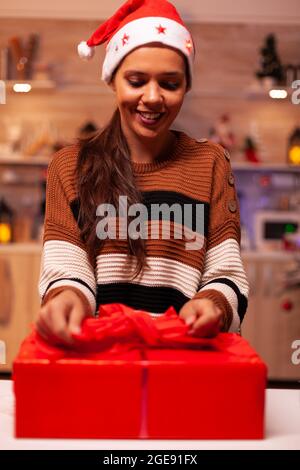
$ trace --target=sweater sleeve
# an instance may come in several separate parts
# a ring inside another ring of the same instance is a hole
[[[213,171],[206,251],[202,276],[198,292],[193,298],[210,298],[223,311],[222,331],[238,332],[247,308],[248,301],[249,287],[240,252],[240,210],[230,163],[230,154],[219,145],[213,145],[216,152]]]
[[[77,198],[75,187],[75,177],[76,157],[78,153],[76,146],[69,146],[57,152],[54,156],[48,168],[46,198],[46,207],[44,228],[43,247],[39,284],[39,291],[42,305],[46,304],[49,300],[66,288],[73,290],[83,301],[89,314],[94,314],[96,306],[96,283],[94,271],[89,263],[87,253],[80,238],[80,234],[73,208],[76,204]]]

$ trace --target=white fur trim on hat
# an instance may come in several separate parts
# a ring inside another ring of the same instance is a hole
[[[185,27],[176,21],[163,17],[144,17],[130,22],[122,27],[111,39],[107,45],[106,50],[106,54],[102,70],[102,80],[109,83],[115,69],[124,57],[136,47],[153,42],[160,42],[164,44],[175,48],[179,50],[187,57],[189,68],[191,81],[192,81],[194,57],[195,57],[194,45],[191,34]]]
[[[93,47],[88,46],[87,42],[86,41],[82,41],[78,44],[77,49],[78,53],[81,59],[90,59],[94,56],[95,50],[95,48]]]

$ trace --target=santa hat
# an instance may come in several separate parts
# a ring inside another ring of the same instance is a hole
[[[103,23],[92,35],[86,42],[82,41],[78,46],[78,52],[81,58],[87,59],[92,58],[94,54],[95,46],[106,43],[106,53],[102,71],[102,80],[109,84],[112,77],[113,72],[125,56],[134,49],[143,45],[154,42],[159,42],[165,45],[170,46],[182,52],[187,59],[190,75],[190,83],[188,83],[188,89],[190,89],[192,80],[195,49],[192,37],[182,20],[175,7],[169,2],[165,0],[128,0],[115,12],[113,16]]]

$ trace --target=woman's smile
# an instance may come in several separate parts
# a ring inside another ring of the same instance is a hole
[[[140,124],[147,126],[154,126],[161,122],[162,119],[166,113],[164,112],[155,113],[153,112],[144,112],[137,110],[135,114]]]

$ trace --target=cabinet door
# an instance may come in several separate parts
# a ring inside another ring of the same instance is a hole
[[[271,378],[286,380],[300,380],[300,364],[293,363],[292,357],[294,352],[293,343],[300,340],[300,288],[296,288],[292,289],[286,289],[283,291],[279,291],[275,301],[274,312],[277,318],[278,330],[278,341],[276,345],[277,351],[278,362],[272,371],[270,371]],[[289,266],[286,262],[281,269],[285,269]],[[289,304],[289,308],[287,309],[287,304]]]
[[[300,365],[293,364],[292,359],[293,350],[292,346],[293,342],[300,339],[300,289],[288,290],[282,289],[281,278],[284,271],[289,265],[288,261],[271,259],[249,261],[244,264],[250,284],[249,307],[242,326],[242,334],[256,350],[268,367],[268,378],[275,380],[300,380]],[[283,309],[283,305],[288,299],[293,307],[289,310]]]
[[[260,323],[261,319],[259,313],[261,309],[260,305],[261,299],[261,291],[262,275],[259,263],[257,260],[253,259],[254,260],[245,260],[244,263],[245,270],[248,278],[250,288],[247,311],[241,327],[241,333],[243,337],[248,340],[251,345],[255,350],[259,351],[260,347],[260,338],[257,332],[260,328]]]
[[[35,319],[40,305],[38,293],[38,282],[40,266],[40,253],[8,252],[0,252],[0,340],[5,343],[6,360],[6,364],[0,364],[0,372],[10,372],[12,369],[12,363],[17,353],[21,343],[30,330],[30,325]]]

